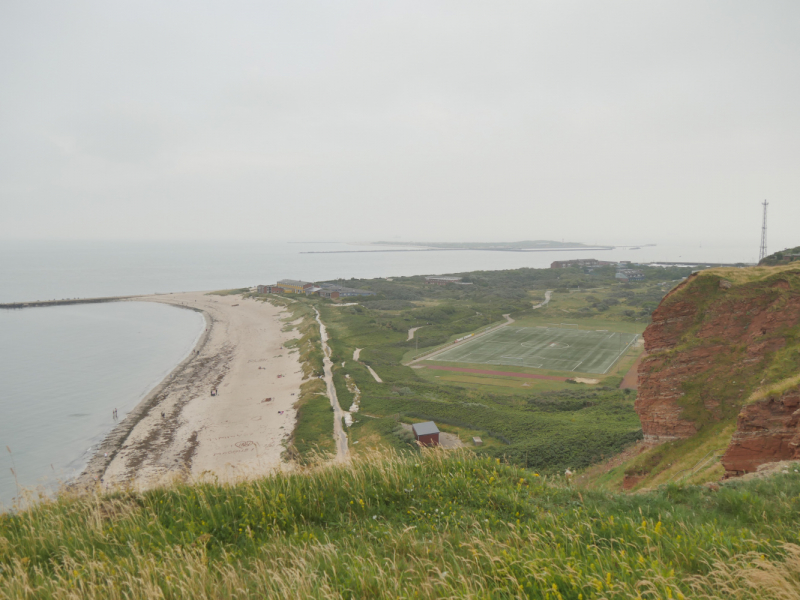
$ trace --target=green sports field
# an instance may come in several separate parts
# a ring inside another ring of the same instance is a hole
[[[541,369],[599,374],[605,374],[611,367],[638,338],[637,334],[549,327],[504,327],[487,335],[458,345],[432,359],[437,361],[515,366]]]

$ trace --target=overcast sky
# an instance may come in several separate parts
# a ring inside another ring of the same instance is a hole
[[[770,250],[800,243],[800,1],[788,1],[540,2],[347,2],[54,1],[3,0],[0,9],[0,239],[200,239],[490,241],[557,239],[607,243],[686,242],[758,245],[762,200],[770,200]]]

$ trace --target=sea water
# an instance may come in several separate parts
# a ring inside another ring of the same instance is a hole
[[[0,310],[0,503],[7,505],[16,494],[17,483],[26,488],[69,478],[82,468],[95,446],[113,427],[112,412],[116,407],[122,417],[189,353],[204,325],[199,313],[141,301],[10,310]],[[376,252],[380,247],[334,243],[152,242],[0,242],[0,247],[0,302],[11,302],[224,289],[273,283],[282,278],[320,280],[381,277],[549,266],[552,261],[586,258],[614,261],[683,261],[746,262],[753,260],[752,243],[727,246],[663,245],[631,249],[537,252],[462,251]]]
[[[167,305],[144,302],[121,302],[104,304],[60,306],[37,309],[0,311],[0,476],[0,505],[8,508],[18,488],[50,490],[80,471],[94,448],[115,424],[112,414],[116,407],[120,419],[177,364],[190,352],[205,327],[205,321],[200,313]]]

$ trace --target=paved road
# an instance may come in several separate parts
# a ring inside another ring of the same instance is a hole
[[[333,363],[330,358],[331,352],[328,342],[328,335],[325,325],[322,323],[319,312],[315,309],[317,322],[319,323],[321,340],[324,356],[323,360],[324,374],[324,378],[329,399],[334,412],[334,437],[336,441],[337,449],[337,454],[336,459],[343,462],[349,458],[349,451],[347,434],[344,431],[342,421],[344,413],[339,404],[338,399],[333,381],[332,370]]]

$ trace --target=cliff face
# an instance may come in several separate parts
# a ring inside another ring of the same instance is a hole
[[[726,476],[735,476],[756,470],[759,465],[769,462],[796,459],[800,458],[800,387],[796,387],[785,393],[746,405],[739,414],[736,431],[727,450],[722,458],[722,463],[726,470]]]
[[[639,394],[636,403],[646,440],[655,443],[692,436],[713,423],[738,419],[739,426],[723,462],[730,474],[752,470],[761,462],[786,459],[800,444],[797,428],[800,417],[800,393],[780,386],[780,396],[763,395],[765,390],[800,373],[800,269],[786,267],[736,269],[711,269],[692,276],[668,295],[654,313],[652,323],[644,333],[646,356],[639,367]]]

